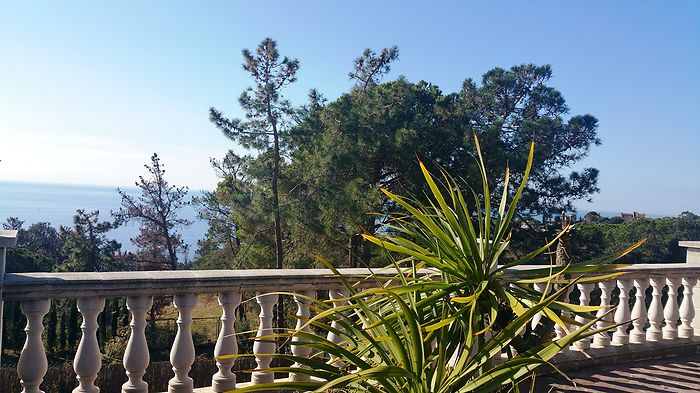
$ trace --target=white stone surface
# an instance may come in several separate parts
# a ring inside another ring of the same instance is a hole
[[[77,305],[78,311],[82,314],[83,320],[81,325],[82,333],[81,339],[74,360],[74,368],[79,384],[72,392],[75,393],[99,393],[100,389],[94,384],[96,378],[101,367],[101,355],[96,334],[98,327],[97,317],[104,308],[105,304],[105,299],[100,297],[91,297],[77,299]]]
[[[269,368],[272,360],[271,354],[276,354],[276,347],[275,338],[269,336],[273,334],[273,326],[272,322],[273,314],[273,308],[277,303],[279,299],[279,294],[257,294],[256,300],[260,307],[259,320],[259,326],[253,348],[257,365],[255,371],[253,371],[251,380],[252,384],[260,384],[269,383],[274,381],[274,374],[266,371],[259,371]]]
[[[152,297],[148,296],[133,296],[126,299],[127,307],[131,314],[130,335],[124,355],[123,363],[128,379],[122,386],[122,393],[148,393],[148,384],[142,379],[146,369],[150,362],[150,356],[147,342],[145,334],[146,320],[146,313],[151,309],[153,301]]]
[[[700,264],[700,241],[679,241],[679,246],[686,248],[686,263],[693,264]]]
[[[177,332],[170,354],[170,360],[175,376],[169,382],[169,386],[168,393],[191,393],[193,390],[193,380],[188,375],[195,358],[195,349],[192,337],[191,329],[192,321],[192,312],[197,302],[197,295],[193,294],[180,294],[174,296],[173,304],[178,311]]]
[[[17,235],[18,231],[16,230],[0,230],[0,248],[12,247],[16,246],[17,239]]]
[[[232,337],[234,311],[240,302],[240,291],[256,291],[260,310],[260,322],[254,348],[258,370],[268,367],[273,357],[260,355],[275,354],[276,345],[271,339],[262,337],[272,333],[272,311],[279,298],[278,291],[300,293],[313,298],[318,290],[329,290],[329,296],[335,306],[343,304],[342,286],[332,272],[326,269],[288,270],[126,272],[94,273],[27,273],[7,274],[2,294],[8,299],[21,300],[29,322],[27,330],[27,343],[21,357],[19,370],[27,393],[39,393],[38,387],[45,372],[45,355],[41,340],[41,318],[48,310],[49,298],[82,298],[81,311],[87,321],[95,320],[95,325],[86,326],[79,351],[81,368],[81,392],[94,392],[90,379],[97,374],[100,362],[96,343],[92,342],[98,310],[92,307],[84,307],[90,299],[125,296],[132,315],[132,334],[123,360],[130,381],[123,385],[122,393],[147,393],[147,388],[141,379],[148,362],[148,348],[143,329],[152,295],[174,295],[179,314],[177,335],[171,351],[171,360],[176,375],[170,382],[170,393],[194,391],[188,375],[194,356],[191,332],[192,312],[196,306],[197,293],[218,293],[222,312],[222,329],[215,351],[216,355],[237,352],[236,341],[225,339]],[[566,351],[568,357],[587,354],[613,354],[616,358],[625,354],[648,353],[650,348],[680,346],[679,341],[693,342],[700,321],[695,319],[698,296],[694,288],[700,275],[700,264],[684,263],[680,264],[641,264],[619,269],[626,273],[613,281],[579,283],[582,294],[580,304],[588,304],[594,284],[602,290],[601,301],[604,306],[608,305],[615,285],[620,289],[620,304],[613,319],[621,324],[634,319],[633,340],[627,336],[624,325],[616,329],[611,343],[602,335],[593,337],[593,348],[588,349],[588,340],[575,346],[584,351]],[[222,359],[217,366],[219,370],[213,377],[214,386],[202,390],[222,392],[232,387],[236,380],[230,372],[231,363]],[[672,302],[661,303],[661,289],[666,285],[670,286],[669,295],[674,298],[674,288],[682,287],[685,295],[680,308]],[[363,286],[377,285],[377,280],[362,281],[370,272],[365,269],[344,269],[343,274],[350,275]],[[311,315],[305,298],[295,296],[300,323]],[[273,376],[265,372],[258,371],[253,374],[253,383],[269,382]],[[631,313],[628,305],[628,294],[633,284],[636,288],[636,302]],[[653,290],[652,301],[648,311],[644,304],[646,288],[651,284]],[[307,357],[304,347],[292,344],[292,353]],[[532,267],[510,270],[505,274],[517,274]],[[343,341],[330,332],[328,338],[335,342]],[[673,321],[679,321],[682,325],[674,332]],[[565,334],[562,328],[556,330],[557,337]],[[580,323],[588,322],[585,317],[577,317]],[[291,375],[296,379],[304,379],[299,375]],[[87,312],[88,308],[93,308],[92,315]],[[651,328],[645,326],[648,318]]]
[[[27,319],[27,325],[25,329],[26,335],[26,341],[21,353],[17,368],[17,372],[23,387],[22,393],[44,393],[39,388],[48,369],[48,363],[42,339],[42,333],[44,329],[42,318],[49,312],[51,301],[47,299],[45,300],[29,300],[21,303],[21,310]]]
[[[241,302],[241,294],[236,292],[218,294],[218,302],[222,309],[222,316],[220,317],[221,327],[214,351],[215,358],[225,355],[238,355],[238,345],[234,327],[235,313]],[[226,359],[217,359],[216,365],[219,371],[212,377],[212,390],[215,392],[224,392],[232,390],[236,388],[236,375],[231,371],[236,359],[231,358]]]

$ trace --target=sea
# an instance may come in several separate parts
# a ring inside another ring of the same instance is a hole
[[[72,226],[72,221],[77,209],[83,209],[87,211],[99,210],[99,221],[113,221],[110,211],[115,211],[119,209],[121,199],[115,187],[83,185],[47,184],[40,183],[0,181],[0,223],[4,223],[8,217],[17,217],[24,222],[24,229],[37,222],[49,222],[53,227],[66,226]],[[198,240],[203,239],[208,227],[207,222],[197,218],[197,212],[194,206],[189,205],[183,207],[178,217],[193,221],[191,226],[178,228],[184,242],[190,246],[190,255],[196,250]],[[135,247],[130,240],[138,234],[138,223],[130,223],[108,232],[107,236],[119,242],[122,246],[122,251],[135,251]],[[140,190],[135,187],[119,187],[131,195],[140,195]],[[190,190],[187,199],[200,195],[202,191],[194,191]]]

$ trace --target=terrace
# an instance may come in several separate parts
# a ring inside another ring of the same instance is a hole
[[[217,294],[221,308],[220,331],[213,355],[236,354],[238,349],[234,328],[235,311],[241,302],[242,292],[255,292],[259,311],[258,338],[271,333],[273,309],[280,299],[279,291],[298,293],[313,297],[322,295],[334,299],[342,298],[341,285],[330,271],[321,269],[295,270],[183,271],[88,273],[4,273],[6,248],[14,246],[17,234],[12,231],[1,231],[0,236],[0,301],[21,301],[21,309],[27,321],[25,344],[16,371],[24,393],[39,393],[48,367],[42,336],[44,318],[53,299],[77,299],[77,307],[83,318],[82,335],[74,362],[74,369],[79,385],[74,392],[97,392],[101,367],[101,354],[96,335],[98,316],[103,309],[105,298],[124,297],[131,315],[130,336],[123,358],[122,392],[145,393],[150,391],[144,380],[149,363],[149,349],[145,333],[146,317],[154,296],[172,295],[178,312],[177,331],[170,354],[173,375],[167,385],[168,392],[225,392],[237,387],[268,382],[281,377],[303,380],[304,374],[274,375],[260,370],[268,368],[272,358],[261,355],[276,353],[276,343],[257,339],[253,347],[255,368],[249,381],[243,381],[232,358],[215,362],[217,371],[207,381],[195,383],[188,375],[196,358],[191,330],[193,310],[197,307],[197,296],[201,294]],[[580,284],[572,292],[581,305],[588,305],[593,297],[603,305],[629,305],[615,309],[615,323],[631,322],[610,332],[577,342],[553,360],[562,369],[572,371],[604,367],[624,371],[631,368],[630,362],[650,361],[698,353],[700,338],[699,295],[693,291],[700,276],[700,242],[680,242],[687,250],[686,263],[639,264],[622,269],[627,273],[614,280]],[[609,387],[615,383],[590,371],[587,378],[578,379],[580,384],[595,391],[626,391]],[[680,364],[674,369],[649,367],[663,375],[692,372],[693,364]],[[299,320],[310,317],[309,303],[301,297],[294,297]],[[344,273],[354,275],[368,274],[366,269],[345,269]],[[304,357],[304,348],[292,344],[291,352]],[[697,374],[692,374],[681,381],[694,381],[698,382]],[[554,334],[559,338],[565,334],[564,329],[556,328]],[[637,390],[653,390],[647,382]],[[679,361],[692,363],[692,358],[678,357]],[[554,379],[551,383],[561,389],[567,389]]]

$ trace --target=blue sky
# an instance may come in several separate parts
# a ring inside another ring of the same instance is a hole
[[[285,93],[295,104],[303,104],[308,90],[315,87],[332,100],[350,88],[347,76],[352,60],[366,47],[379,48],[396,44],[401,49],[400,61],[394,65],[391,77],[405,75],[410,81],[429,80],[447,92],[456,91],[467,76],[476,79],[495,66],[508,67],[521,63],[552,64],[555,73],[551,83],[562,92],[574,114],[590,113],[598,117],[602,142],[581,165],[599,167],[601,193],[594,196],[593,204],[579,203],[581,209],[677,214],[686,209],[700,213],[700,128],[697,118],[700,107],[700,1],[599,1],[577,2],[548,1],[456,2],[361,1],[153,2],[0,2],[0,180],[115,185],[132,184],[154,150],[162,156],[172,183],[211,190],[217,183],[207,158],[221,156],[232,145],[209,124],[206,111],[213,105],[231,115],[240,115],[236,99],[249,82],[241,67],[240,49],[253,47],[267,35],[278,40],[282,53],[300,59],[299,81]]]

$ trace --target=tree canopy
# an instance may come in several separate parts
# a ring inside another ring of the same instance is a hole
[[[574,200],[588,200],[597,190],[598,169],[592,168],[574,170],[574,165],[587,155],[591,147],[601,143],[596,134],[598,119],[588,114],[571,116],[562,94],[549,83],[552,73],[551,67],[528,64],[517,65],[509,69],[495,68],[485,73],[479,83],[467,78],[459,91],[447,93],[428,81],[412,82],[403,77],[387,81],[381,81],[398,55],[398,48],[377,51],[367,50],[356,60],[350,76],[356,83],[348,92],[329,102],[313,89],[307,103],[290,112],[291,104],[285,101],[284,110],[289,127],[284,134],[284,158],[279,163],[278,201],[283,250],[288,266],[311,266],[315,252],[346,262],[352,266],[370,262],[374,256],[368,245],[361,240],[360,234],[387,230],[385,219],[397,207],[379,191],[382,187],[398,194],[423,198],[418,167],[419,160],[435,173],[444,168],[466,188],[480,177],[474,157],[473,134],[482,142],[486,167],[499,174],[508,165],[513,173],[523,173],[529,144],[534,139],[537,145],[531,180],[524,193],[518,217],[532,224],[572,209]],[[274,151],[264,149],[254,156],[238,157],[231,153],[222,161],[237,162],[236,171],[218,171],[223,178],[213,196],[229,209],[227,214],[236,224],[237,266],[257,266],[270,258],[268,245],[276,243],[267,231],[275,227],[269,201],[273,194],[267,187]],[[212,121],[225,132],[240,133],[231,138],[251,147],[254,142],[243,140],[241,124],[253,124],[257,111],[247,116],[247,122],[226,120],[212,109]],[[492,189],[501,192],[504,179],[490,176]],[[240,104],[250,112],[250,101],[245,92]],[[209,245],[221,251],[225,242]],[[269,123],[261,127],[260,119],[256,126],[269,130]]]
[[[111,212],[118,225],[132,221],[140,222],[139,235],[130,240],[139,248],[139,262],[142,270],[159,270],[164,268],[177,269],[178,265],[178,252],[183,248],[183,242],[178,232],[178,227],[189,226],[191,222],[178,216],[180,209],[190,203],[186,198],[188,191],[187,187],[177,187],[168,183],[165,177],[165,170],[158,156],[155,152],[151,158],[151,163],[144,165],[148,173],[147,177],[141,176],[135,184],[141,191],[141,195],[135,196],[120,189],[116,189],[121,197],[121,206],[119,210]]]
[[[572,239],[572,256],[578,261],[583,261],[620,251],[639,239],[648,238],[646,243],[621,259],[622,263],[639,263],[684,262],[686,257],[686,250],[678,245],[679,241],[700,239],[700,217],[690,212],[685,212],[677,217],[652,218],[638,219],[616,224],[611,220],[577,224],[577,230]]]
[[[210,121],[230,139],[249,149],[255,149],[260,152],[255,167],[259,172],[255,178],[257,186],[269,184],[269,193],[264,188],[257,195],[264,198],[269,194],[271,209],[263,207],[257,212],[265,216],[271,214],[273,219],[275,258],[275,266],[279,269],[283,268],[284,252],[280,203],[279,184],[281,160],[288,143],[287,137],[290,121],[294,113],[292,106],[281,94],[284,87],[296,81],[296,74],[299,68],[299,60],[280,56],[276,41],[266,37],[258,46],[255,53],[245,48],[242,53],[244,59],[243,68],[250,76],[254,84],[241,94],[238,101],[245,114],[245,119],[227,119],[221,112],[214,108],[210,108]],[[232,203],[241,203],[233,198]],[[229,156],[236,156],[230,151]]]

